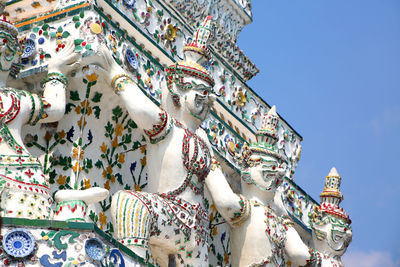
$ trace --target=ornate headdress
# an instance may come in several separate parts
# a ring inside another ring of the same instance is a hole
[[[249,147],[245,146],[242,152],[242,159],[241,164],[245,166],[252,166],[256,162],[252,162],[251,155],[268,156],[275,158],[277,161],[281,162],[285,159],[279,154],[276,144],[278,140],[278,135],[277,135],[279,124],[278,126],[279,118],[276,112],[276,106],[273,106],[263,117],[262,125],[255,134],[256,134],[256,142],[251,144]]]
[[[341,178],[336,169],[333,167],[330,172],[325,179],[325,184],[323,192],[320,194],[321,202],[320,206],[315,208],[314,213],[314,217],[319,216],[324,214],[322,213],[330,214],[334,216],[342,219],[349,224],[351,223],[349,216],[342,208],[338,206],[343,199],[343,195],[340,191]]]
[[[201,24],[195,33],[194,33],[192,41],[187,44],[183,49],[184,55],[184,61],[176,63],[166,68],[167,86],[172,96],[173,101],[176,106],[180,106],[180,96],[178,92],[175,92],[172,86],[174,82],[181,90],[189,90],[193,89],[202,91],[205,95],[210,93],[214,93],[213,88],[215,83],[214,80],[210,74],[203,66],[210,60],[210,54],[207,45],[211,32],[212,20],[211,16],[208,16]],[[210,86],[197,85],[192,83],[186,83],[182,80],[184,76],[190,76],[198,78],[208,83]]]

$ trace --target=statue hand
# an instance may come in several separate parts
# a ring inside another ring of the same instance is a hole
[[[63,73],[61,74],[67,75],[81,66],[81,54],[74,52],[74,45],[73,43],[70,39],[66,44],[64,49],[63,49],[53,57],[52,58],[49,62],[48,67],[48,71],[49,73],[54,72]]]
[[[116,62],[112,56],[110,51],[104,46],[99,46],[99,51],[95,54],[99,53],[102,57],[102,63],[99,65],[102,66],[105,71],[105,77],[107,84],[111,85],[111,80],[112,82],[113,77],[119,74],[123,74],[127,72]]]
[[[115,61],[110,52],[104,44],[100,44],[97,51],[88,55],[83,57],[82,62],[83,65],[95,65],[96,69],[102,73],[101,77],[102,76],[107,84],[110,85],[112,80],[114,76],[118,74],[123,74],[127,72]]]

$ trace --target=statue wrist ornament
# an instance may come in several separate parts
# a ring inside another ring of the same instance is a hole
[[[288,229],[288,227],[294,227],[294,223],[292,219],[287,215],[284,215],[280,218],[282,218],[282,223],[284,226],[287,231]]]
[[[213,156],[211,162],[211,170],[213,171],[218,168],[220,169],[221,167],[221,165],[219,161]]]
[[[134,83],[134,82],[128,74],[124,73],[120,74],[118,74],[113,77],[111,83],[112,88],[113,88],[115,93],[118,94],[122,91],[124,91],[125,90],[124,85],[130,83]]]
[[[247,198],[240,194],[239,195],[240,199],[239,204],[241,208],[240,207],[240,212],[236,212],[235,211],[234,216],[231,220],[231,224],[234,226],[239,226],[241,225],[249,218],[251,210],[251,206],[250,202]]]
[[[48,73],[47,77],[43,80],[42,85],[42,89],[46,83],[50,81],[57,81],[63,84],[66,88],[68,84],[68,78],[64,75],[62,73],[54,72],[50,72],[52,73]]]

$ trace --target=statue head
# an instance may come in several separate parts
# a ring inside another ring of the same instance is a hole
[[[282,166],[284,159],[279,153],[276,145],[278,138],[277,134],[279,118],[276,112],[276,108],[274,105],[264,116],[261,128],[256,133],[256,142],[247,147],[245,146],[242,153],[243,157],[242,162],[243,169],[242,174],[242,180],[245,184],[252,185],[258,189],[258,190],[274,192],[279,187],[283,180],[283,177],[285,172]]]
[[[17,69],[15,64],[19,61],[19,57],[21,48],[18,41],[18,29],[9,21],[5,15],[0,15],[0,72],[8,76],[8,75],[12,70],[16,71]],[[0,14],[3,13],[5,5],[4,6],[0,0]]]
[[[180,113],[182,118],[188,120],[193,120],[196,125],[200,125],[206,118],[216,96],[213,88],[214,84],[214,80],[210,74],[204,66],[210,60],[210,53],[207,46],[207,42],[211,33],[211,25],[212,21],[209,15],[202,23],[194,34],[192,41],[184,47],[184,60],[176,63],[166,68],[166,86],[163,95],[163,107],[172,115]]]
[[[317,204],[312,211],[308,214],[310,225],[313,231],[313,237],[314,245],[316,250],[330,256],[340,256],[344,254],[352,239],[351,221],[348,214],[343,209],[338,206],[343,199],[343,196],[339,190],[341,179],[335,168],[332,168],[328,176],[326,176],[324,190],[321,194],[321,203],[318,207]]]

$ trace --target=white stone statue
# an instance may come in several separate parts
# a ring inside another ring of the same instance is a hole
[[[5,16],[1,16],[0,23],[0,38],[1,42],[0,49],[0,182],[1,204],[1,217],[17,217],[35,219],[49,219],[51,215],[51,207],[52,199],[47,178],[38,159],[32,156],[23,144],[21,133],[22,127],[27,124],[34,125],[38,123],[45,123],[58,121],[64,115],[65,107],[65,92],[68,82],[66,75],[80,65],[78,61],[79,54],[74,53],[74,47],[73,42],[69,42],[62,51],[52,57],[48,65],[48,76],[43,82],[43,97],[28,91],[6,87],[6,83],[10,73],[15,67],[21,53],[21,48],[18,38],[18,29],[9,22]]]
[[[210,35],[211,17],[207,17],[195,33],[192,41],[184,47],[185,60],[168,67],[165,74],[166,80],[162,87],[162,103],[161,108],[154,104],[140,89],[125,71],[113,60],[108,51],[103,51],[104,58],[100,58],[100,64],[105,70],[105,76],[126,107],[131,117],[144,132],[147,139],[148,177],[147,192],[129,191],[120,191],[113,195],[111,210],[114,224],[114,235],[118,240],[141,256],[146,257],[149,248],[152,256],[160,266],[166,266],[172,262],[193,266],[208,266],[208,218],[204,200],[204,185],[211,167],[212,150],[206,134],[199,126],[206,118],[215,97],[213,90],[214,80],[203,66],[210,58],[210,53],[207,47],[207,41]]]
[[[278,125],[279,119],[274,105],[263,119],[262,127],[256,133],[257,142],[251,145],[249,149],[245,149],[242,156],[244,168],[242,172],[241,195],[236,195],[219,177],[223,176],[221,169],[214,165],[206,181],[209,189],[216,191],[211,193],[216,207],[231,227],[230,235],[232,262],[232,266],[285,266],[290,260],[291,266],[318,265],[321,261],[321,249],[326,247],[329,243],[328,239],[315,244],[315,250],[304,244],[294,227],[294,224],[288,215],[284,212],[284,208],[279,201],[274,201],[276,190],[282,182],[285,171],[283,166],[284,160],[280,155],[276,146]],[[315,233],[320,233],[316,230],[320,226],[327,228],[335,226],[330,221],[322,220],[314,229]],[[217,194],[218,190],[222,190],[223,194]],[[348,247],[346,241],[344,246]]]
[[[339,190],[341,181],[341,178],[336,169],[337,168],[332,168],[325,180],[325,186],[323,191],[320,196],[321,198],[321,202],[320,206],[315,206],[313,211],[309,213],[310,225],[313,231],[313,240],[315,249],[318,251],[318,259],[320,266],[325,267],[332,266],[339,267],[343,266],[343,264],[340,257],[344,254],[348,246],[352,240],[352,236],[351,221],[348,214],[343,209],[338,206],[343,199],[343,196]]]
[[[257,142],[251,145],[249,149],[243,149],[242,161],[243,165],[241,187],[242,195],[237,195],[230,189],[229,185],[225,185],[224,195],[212,194],[215,206],[231,227],[230,235],[232,262],[232,266],[285,266],[286,256],[295,266],[305,265],[310,258],[309,249],[300,238],[288,216],[284,216],[281,208],[274,204],[275,189],[282,183],[285,171],[282,165],[284,160],[279,154],[276,144],[278,123],[279,119],[273,106],[263,120],[262,127],[256,133]],[[218,177],[223,175],[220,168],[213,168],[210,174],[209,184],[219,181]],[[208,188],[215,188],[213,185]]]

